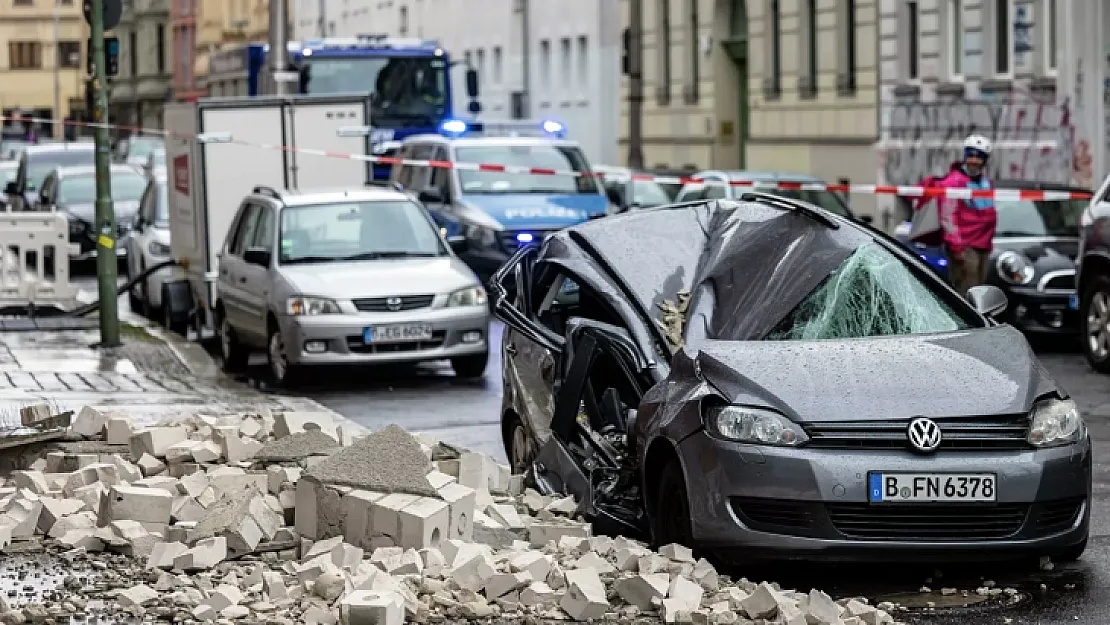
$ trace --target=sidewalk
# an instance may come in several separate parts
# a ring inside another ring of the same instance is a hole
[[[100,338],[96,330],[0,332],[0,431],[19,428],[19,407],[46,402],[59,411],[77,410],[86,405],[131,416],[136,426],[150,425],[166,417],[256,411],[260,410],[328,412],[338,421],[363,429],[311,399],[265,394],[224,376],[200,346],[162,338],[156,329],[125,325],[122,334],[124,346],[110,350],[91,348]]]

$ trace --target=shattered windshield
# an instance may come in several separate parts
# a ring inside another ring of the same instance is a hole
[[[766,340],[819,340],[942,333],[967,329],[971,326],[934,289],[916,276],[904,262],[878,244],[870,242],[856,250],[766,336]]]

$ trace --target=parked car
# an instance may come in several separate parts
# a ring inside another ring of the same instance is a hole
[[[673,203],[682,186],[681,178],[691,175],[689,171],[679,172],[660,170],[634,170],[627,167],[603,165],[594,165],[592,170],[601,177],[602,183],[611,203],[621,212],[641,208],[648,208]],[[647,179],[634,179],[635,176],[669,177],[676,179],[675,182],[663,182]]]
[[[630,212],[562,230],[541,246],[518,251],[493,278],[496,314],[508,325],[503,337],[503,434],[508,457],[542,494],[572,493],[594,526],[663,544],[709,547],[723,558],[777,557],[972,560],[1046,554],[1062,561],[1079,557],[1088,541],[1093,459],[1089,436],[1074,400],[1043,370],[1021,332],[992,318],[1007,306],[997,286],[979,286],[966,301],[894,240],[845,217],[807,203],[763,193],[744,193],[738,201],[715,201]],[[510,302],[500,284],[516,280],[519,296]]]
[[[1079,245],[1079,219],[1090,200],[1042,200],[996,199],[995,205],[998,215],[997,229],[992,241],[993,250],[989,260],[988,283],[1000,287],[1007,295],[1010,306],[1000,318],[1032,335],[1074,335],[1080,327],[1079,315],[1070,304],[1075,292],[1076,259]],[[908,237],[910,226],[908,222],[896,229],[895,237],[915,252],[944,279],[948,280],[948,263],[943,247],[911,242]],[[1090,193],[1089,189],[1059,184],[1014,180],[995,181],[996,188],[1053,192]]]
[[[95,225],[96,177],[95,166],[57,167],[44,177],[35,206],[35,210],[55,210],[65,214],[69,221],[70,242],[79,245],[81,253],[73,259],[81,261],[96,257],[98,230]],[[110,168],[110,184],[117,229],[115,245],[117,256],[124,257],[127,253],[127,240],[147,181],[139,169],[130,165],[113,164]]]
[[[482,378],[487,365],[489,311],[485,289],[447,243],[423,206],[401,191],[377,187],[355,190],[291,192],[259,187],[240,206],[219,259],[217,322],[226,367],[233,371],[243,368],[252,349],[266,350],[270,371],[276,384],[293,384],[304,367],[315,365],[386,364],[449,360],[458,377]]]
[[[1101,373],[1110,373],[1110,176],[1108,176],[1094,194],[1080,218],[1076,287],[1077,292],[1070,305],[1079,312],[1083,352],[1092,369]]]
[[[156,136],[142,135],[130,137],[124,145],[123,158],[123,162],[141,167],[146,164],[151,154],[160,150],[164,152],[165,146],[164,139]]]
[[[0,181],[6,186],[16,180],[16,176],[18,172],[19,162],[14,159],[9,161],[0,161]],[[6,208],[8,204],[7,197],[8,196],[4,195],[0,197],[0,208]]]
[[[7,160],[18,160],[20,154],[27,146],[34,145],[34,142],[25,139],[17,138],[0,138],[0,159]]]
[[[168,192],[166,175],[163,171],[152,176],[142,194],[127,242],[127,277],[129,281],[139,276],[148,269],[171,259]],[[160,319],[157,315],[161,310],[162,285],[174,275],[171,266],[156,271],[129,290],[129,302],[131,310],[152,319]]]
[[[775,183],[783,183],[787,185],[824,184],[822,180],[811,175],[798,173],[782,172],[730,171],[701,171],[691,177],[711,183],[691,182],[684,185],[675,199],[676,203],[713,199],[735,199],[744,193],[753,190],[750,185],[754,183],[768,185]],[[829,211],[869,224],[873,221],[870,215],[856,216],[841,195],[827,190],[763,188],[759,190],[786,198],[799,200],[815,204]]]
[[[50,172],[59,167],[87,165],[94,166],[95,148],[94,144],[70,142],[26,146],[20,154],[18,171],[15,180],[5,185],[5,192],[13,210],[30,210],[36,205],[36,198],[45,178]]]

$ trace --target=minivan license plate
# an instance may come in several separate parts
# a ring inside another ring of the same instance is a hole
[[[431,340],[433,332],[431,326],[424,324],[395,324],[397,325],[375,326],[364,328],[364,340],[365,344]]]
[[[869,478],[868,498],[873,503],[968,502],[993,502],[997,500],[996,475],[991,473],[971,473],[949,474],[923,473],[890,473],[870,472]]]

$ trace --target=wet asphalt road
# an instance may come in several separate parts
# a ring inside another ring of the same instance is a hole
[[[785,587],[799,589],[820,588],[837,596],[864,595],[877,601],[890,600],[910,608],[894,615],[904,622],[943,625],[978,623],[1059,625],[1077,623],[1110,624],[1110,441],[1110,378],[1091,372],[1079,353],[1066,349],[1039,350],[1045,367],[1065,386],[1081,405],[1095,444],[1095,478],[1091,538],[1088,549],[1080,562],[1041,572],[1035,563],[1000,566],[967,565],[937,569],[894,565],[817,567],[801,563],[731,572],[758,581],[777,581]],[[505,460],[497,421],[501,396],[498,354],[500,324],[493,328],[491,362],[483,383],[456,382],[448,366],[330,371],[312,378],[297,391],[374,430],[392,422]],[[985,600],[974,592],[988,580],[1007,593]],[[265,377],[264,360],[257,356],[249,376],[261,381]],[[955,595],[943,595],[942,588],[956,588]],[[96,289],[90,277],[86,289]],[[921,592],[923,585],[933,590],[929,593]]]

